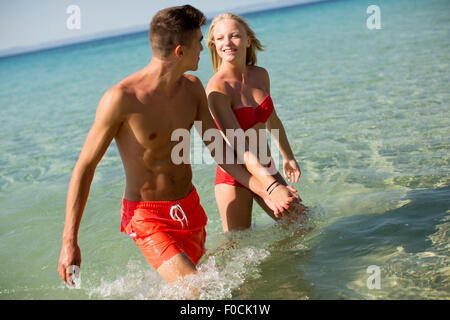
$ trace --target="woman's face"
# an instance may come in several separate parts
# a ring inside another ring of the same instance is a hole
[[[217,53],[221,57],[223,61],[227,61],[230,62],[243,57],[245,63],[246,50],[250,45],[250,41],[243,26],[238,22],[234,20],[230,19],[225,19],[218,22],[215,27],[213,33],[214,37],[214,41]]]

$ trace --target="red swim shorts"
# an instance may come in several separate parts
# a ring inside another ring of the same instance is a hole
[[[206,233],[205,228],[207,221],[207,217],[200,203],[198,195],[195,188],[183,199],[171,201],[141,201],[139,202],[122,199],[122,210],[121,231],[127,233],[141,250],[150,265],[156,270],[160,267],[162,263],[168,260],[178,253],[185,253],[196,265],[206,249],[205,248]]]

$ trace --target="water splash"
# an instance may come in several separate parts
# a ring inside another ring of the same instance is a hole
[[[284,221],[273,224],[267,228],[231,232],[219,234],[210,238],[210,248],[200,261],[198,265],[196,274],[186,276],[182,279],[173,283],[168,283],[161,278],[157,272],[152,269],[144,262],[129,260],[124,276],[119,270],[109,272],[111,277],[116,278],[112,280],[105,279],[108,275],[102,278],[99,283],[92,281],[86,283],[84,289],[90,298],[111,299],[167,300],[196,299],[204,300],[215,299],[232,299],[235,291],[240,289],[245,282],[261,278],[261,265],[271,254],[272,250],[288,249],[293,245],[297,247],[302,244],[297,240],[314,227],[313,214],[315,210],[309,209],[297,221],[289,223]],[[119,273],[118,277],[113,275]]]
[[[99,285],[88,283],[85,288],[90,298],[113,299],[165,300],[180,299],[231,299],[233,290],[237,289],[246,279],[259,277],[258,265],[270,254],[267,250],[253,247],[245,247],[226,253],[227,259],[224,265],[217,264],[215,256],[211,256],[199,266],[197,274],[185,276],[182,280],[171,283],[165,282],[156,272],[145,265],[133,260],[128,263],[126,274],[115,280],[110,281],[102,279]]]

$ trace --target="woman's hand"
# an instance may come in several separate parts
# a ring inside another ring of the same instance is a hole
[[[301,172],[296,160],[292,159],[293,160],[284,160],[283,163],[283,172],[286,179],[291,183],[297,183],[301,175]]]

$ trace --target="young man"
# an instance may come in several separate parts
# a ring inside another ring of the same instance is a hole
[[[216,127],[208,110],[206,95],[202,84],[198,78],[183,73],[190,70],[197,70],[203,38],[200,27],[206,23],[205,16],[195,8],[188,5],[164,9],[157,13],[151,22],[149,36],[152,49],[152,59],[146,67],[121,81],[106,92],[99,103],[94,121],[74,169],[68,190],[65,222],[62,247],[58,267],[61,278],[66,282],[71,278],[71,266],[81,264],[81,256],[77,241],[78,230],[96,167],[114,137],[122,160],[126,177],[126,186],[122,203],[122,228],[138,245],[148,261],[165,280],[172,281],[196,271],[196,264],[204,252],[206,217],[192,182],[192,172],[190,164],[174,164],[171,158],[171,151],[178,141],[171,141],[171,133],[178,128],[190,130],[195,120],[202,121],[202,131]],[[273,185],[274,179],[271,175],[254,177],[240,164],[220,164],[226,171],[261,197],[279,214],[291,204],[295,196],[289,191],[296,191],[281,185],[272,190],[269,196],[266,190],[269,185]],[[257,163],[250,171],[256,172],[262,167]]]

